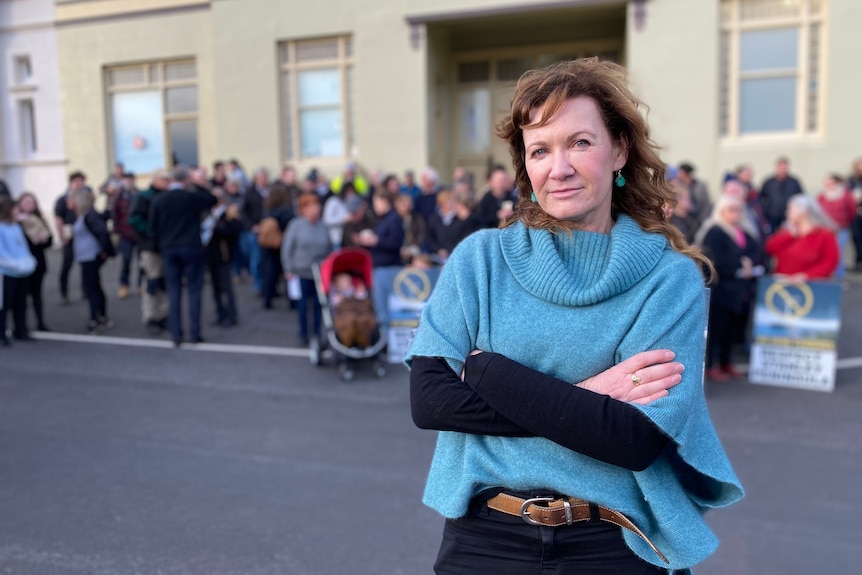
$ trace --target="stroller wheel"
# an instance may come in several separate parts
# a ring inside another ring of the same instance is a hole
[[[375,375],[379,378],[383,378],[386,374],[386,368],[384,364],[377,360],[374,364]]]
[[[344,381],[351,381],[354,376],[354,371],[347,365],[340,365],[339,368],[341,379]]]
[[[309,349],[309,358],[312,365],[319,366],[321,365],[321,350],[319,338],[315,337],[310,340]]]

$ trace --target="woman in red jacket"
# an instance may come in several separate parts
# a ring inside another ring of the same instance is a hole
[[[792,197],[788,204],[785,226],[766,241],[766,252],[775,259],[774,273],[789,276],[791,281],[802,282],[814,279],[827,279],[833,276],[839,261],[839,248],[834,229],[835,225],[823,212],[818,203],[809,196],[799,194]]]

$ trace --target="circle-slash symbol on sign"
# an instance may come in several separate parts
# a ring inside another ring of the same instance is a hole
[[[407,301],[424,301],[429,297],[431,290],[431,280],[423,270],[406,268],[398,273],[393,283],[393,292],[400,298]]]
[[[810,287],[806,283],[795,285],[776,281],[766,290],[765,301],[767,308],[778,316],[801,318],[806,316],[812,309],[814,302],[814,296]]]

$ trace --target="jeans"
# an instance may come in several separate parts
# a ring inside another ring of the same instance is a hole
[[[212,292],[216,308],[217,316],[217,323],[222,324],[230,323],[234,325],[237,321],[237,314],[236,301],[232,282],[231,263],[210,263],[209,266],[212,288]]]
[[[297,311],[299,323],[299,337],[303,342],[307,341],[309,337],[308,326],[308,313],[309,307],[313,307],[313,336],[319,336],[322,319],[322,312],[321,305],[316,292],[315,284],[313,279],[300,278],[301,297],[297,304]]]
[[[129,286],[130,275],[132,263],[137,244],[130,240],[124,238],[120,238],[118,246],[118,250],[122,257],[122,262],[119,281],[121,286]],[[138,275],[137,286],[141,286],[143,273],[139,263],[138,270]]]
[[[179,342],[183,339],[182,316],[182,296],[183,278],[185,278],[188,295],[190,331],[192,341],[200,339],[200,325],[201,303],[204,275],[204,249],[200,247],[181,247],[166,249],[162,252],[164,263],[164,273],[169,303],[168,324],[173,342]]]
[[[636,556],[623,541],[620,527],[597,519],[561,527],[530,526],[520,518],[489,509],[480,499],[481,495],[472,503],[465,517],[446,520],[441,545],[434,569],[438,575],[492,574],[499,575],[560,575],[567,574],[590,575],[649,575],[668,574],[668,569],[655,566]]]
[[[257,235],[249,230],[244,230],[241,234],[239,240],[239,251],[242,255],[243,260],[248,266],[249,273],[253,280],[255,290],[260,293],[262,285],[262,279],[260,265],[261,250],[258,242]]]
[[[850,229],[840,229],[837,233],[837,239],[839,247],[839,262],[834,275],[837,278],[842,280],[845,275],[846,269],[845,262],[845,258],[850,235]]]
[[[106,310],[106,299],[104,291],[101,284],[100,271],[103,261],[97,258],[96,260],[80,262],[81,273],[84,286],[84,292],[89,302],[90,320],[95,321],[107,317]]]

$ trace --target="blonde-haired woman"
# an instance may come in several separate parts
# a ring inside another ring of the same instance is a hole
[[[756,277],[764,274],[762,245],[743,229],[741,222],[744,217],[745,205],[741,198],[730,195],[722,195],[713,208],[713,225],[704,237],[702,247],[705,254],[713,263],[715,274],[712,281],[709,314],[709,333],[706,358],[706,378],[715,381],[723,381],[731,377],[744,377],[731,363],[732,348],[737,335],[743,332],[747,324],[754,295]]]

